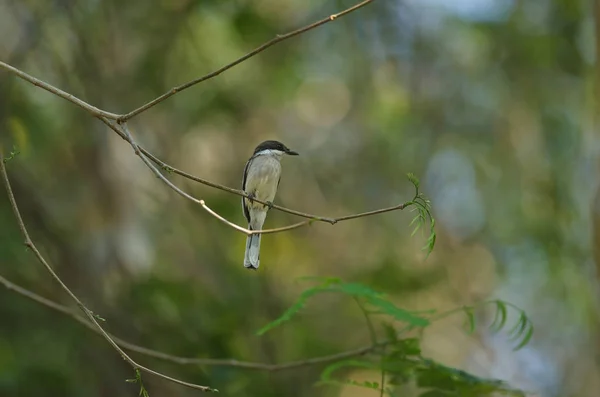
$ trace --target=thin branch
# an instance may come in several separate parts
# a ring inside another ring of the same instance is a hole
[[[120,115],[104,111],[68,93],[26,73],[4,62],[0,61],[0,67],[14,74],[24,80],[53,94],[73,103],[87,111],[93,115],[99,117],[105,117],[111,119],[117,119]]]
[[[25,246],[31,250],[39,261],[52,277],[71,298],[83,312],[91,323],[107,341],[122,357],[126,361],[131,365],[134,370],[140,370],[145,372],[181,385],[208,392],[214,392],[218,390],[205,386],[197,385],[179,380],[155,371],[139,364],[127,355],[103,328],[97,321],[95,316],[66,285],[53,269],[42,255],[33,242],[30,237],[19,210],[14,196],[6,170],[5,162],[3,160],[3,156],[0,152],[0,173],[9,199],[10,205],[24,240]]]
[[[294,229],[305,225],[309,223],[309,221],[302,222],[292,225],[274,229],[254,230],[250,230],[237,225],[229,221],[217,213],[209,207],[206,204],[204,200],[198,199],[185,192],[170,181],[150,162],[142,152],[140,147],[133,138],[125,122],[119,125],[122,133],[133,148],[135,153],[154,174],[172,189],[182,196],[198,204],[210,214],[222,222],[236,230],[247,235],[275,233]],[[115,127],[112,123],[108,123],[113,127]]]
[[[147,160],[149,159],[162,168],[166,170],[211,187],[244,197],[249,198],[247,193],[197,177],[175,168],[167,164],[142,147],[131,141],[126,132],[119,128],[120,124],[115,124],[110,120],[117,120],[122,123],[179,91],[216,76],[228,69],[261,52],[272,45],[310,30],[348,14],[374,1],[375,0],[366,0],[343,11],[284,35],[280,35],[237,60],[212,73],[181,86],[175,88],[151,102],[125,115],[120,115],[99,109],[76,97],[30,75],[12,66],[0,61],[0,67],[5,69],[23,79],[79,106],[98,118],[125,140],[132,144],[136,153],[155,175],[180,195],[200,205],[208,212],[224,223],[238,231],[248,235],[274,233],[295,229],[309,224],[313,221],[325,222],[333,225],[338,222],[402,209],[415,203],[412,201],[382,209],[335,218],[316,215],[294,210],[253,198],[254,201],[267,205],[277,210],[309,219],[309,221],[301,222],[291,225],[273,229],[257,230],[253,231],[230,222],[209,208],[204,201],[196,198],[183,191],[171,182],[155,167]]]
[[[355,302],[356,302],[360,309],[365,319],[369,331],[370,339],[371,337],[372,346],[377,346],[378,343],[376,334],[375,329],[371,320],[368,312],[360,300],[356,297],[354,297]]]
[[[167,92],[142,106],[126,114],[117,114],[105,111],[94,106],[74,96],[28,74],[4,62],[0,61],[0,67],[35,85],[77,105],[86,110],[95,116],[123,122],[127,121],[172,96],[192,86],[215,77],[265,50],[270,47],[280,42],[301,34],[335,20],[369,4],[375,0],[365,0],[360,3],[353,6],[343,11],[325,18],[301,28],[285,34],[279,35],[263,44],[245,55],[213,72],[184,84],[173,88]]]
[[[311,24],[288,33],[279,35],[263,44],[245,55],[213,72],[184,84],[173,88],[167,92],[142,106],[118,118],[118,122],[123,122],[128,120],[145,111],[172,96],[194,85],[215,77],[265,50],[270,47],[280,42],[298,35],[333,21],[338,18],[346,15],[361,8],[375,0],[365,0],[341,12],[329,16]]]
[[[116,127],[110,120],[115,120],[122,116],[116,114],[104,111],[93,106],[70,94],[34,77],[12,66],[0,61],[0,66],[21,78],[31,83],[73,103],[79,106],[102,121],[110,128],[127,141],[127,136]],[[184,177],[214,188],[244,197],[249,197],[245,192],[212,182],[208,180],[194,176],[169,165],[158,158],[141,146],[138,146],[139,150],[146,156],[162,168],[180,175]],[[337,221],[331,218],[308,214],[272,204],[272,208],[295,215],[333,224]],[[254,200],[263,204],[269,204],[255,198]]]
[[[385,371],[384,367],[385,353],[385,345],[382,349],[381,366],[381,372],[380,397],[383,397],[385,393]]]
[[[375,328],[371,319],[368,311],[364,305],[358,297],[354,297],[355,301],[359,307],[365,319],[369,332],[372,344],[373,350],[376,350],[380,345],[382,349],[381,362],[381,383],[379,391],[380,391],[380,397],[383,397],[385,392],[385,372],[383,364],[384,363],[385,355],[384,355],[386,344],[381,345],[377,339],[377,334]]]
[[[196,182],[233,194],[243,197],[250,198],[246,192],[213,182],[190,174],[176,168],[162,161],[142,147],[140,146],[141,151],[162,168]],[[311,220],[333,224],[334,224],[338,221],[333,218],[316,215],[302,212],[274,204],[273,203],[271,208],[294,215],[310,219]],[[269,205],[269,203],[254,198],[253,200],[262,204]]]
[[[234,223],[228,220],[210,208],[204,200],[196,198],[185,192],[168,179],[151,163],[146,155],[147,151],[137,144],[133,138],[127,126],[127,122],[118,124],[112,123],[107,118],[99,118],[103,122],[131,145],[135,153],[156,176],[168,186],[180,195],[199,205],[212,216],[235,230],[247,235],[276,233],[290,230],[309,225],[314,221],[319,221],[334,224],[338,222],[364,217],[397,210],[402,210],[408,206],[414,204],[416,199],[418,199],[418,189],[414,198],[410,201],[397,205],[381,209],[335,218],[327,218],[314,215],[296,212],[302,216],[310,219],[309,220],[282,227],[272,229],[254,230],[250,230]],[[245,192],[222,186],[223,190],[238,194],[245,197],[248,197]],[[157,159],[159,164],[163,164],[163,168],[173,171],[174,168]],[[269,205],[273,208],[277,207],[269,203],[253,199],[254,200]],[[293,211],[285,209],[287,213]],[[211,183],[212,186],[217,184]]]
[[[333,225],[339,222],[399,210],[403,210],[408,206],[413,204],[414,199],[408,202],[380,209],[335,218],[307,213],[291,209],[254,198],[251,199],[262,204],[269,205],[274,209],[308,219],[312,221],[324,222]],[[142,146],[137,145],[138,150],[156,164],[163,169],[199,183],[233,194],[243,197],[250,198],[246,192],[223,185],[198,177],[176,168],[169,164],[161,160]],[[106,125],[115,132],[123,139],[128,141],[127,134],[119,130],[118,125],[105,118],[97,117]],[[247,234],[272,233],[275,231],[266,230],[258,231],[252,231],[245,229],[248,233],[241,231]],[[296,224],[293,228],[299,227],[304,225]],[[195,199],[191,201],[197,201],[198,205],[200,200]],[[183,194],[184,197],[189,198],[187,194]],[[418,189],[415,196],[418,197]],[[183,193],[176,190],[179,194]]]
[[[263,370],[273,372],[326,363],[342,359],[364,355],[371,352],[376,348],[371,345],[335,354],[301,360],[280,364],[268,364],[255,362],[241,361],[233,359],[210,359],[181,357],[146,348],[124,340],[111,334],[108,334],[116,344],[127,350],[147,356],[182,365],[217,366],[232,367],[253,370]],[[12,282],[1,276],[0,277],[0,284],[4,285],[7,289],[15,292],[42,305],[72,318],[90,330],[100,335],[103,335],[98,327],[68,307],[43,297]]]

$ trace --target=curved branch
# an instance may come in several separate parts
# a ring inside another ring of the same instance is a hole
[[[96,117],[104,117],[108,119],[123,122],[127,121],[174,95],[192,86],[215,77],[265,50],[270,47],[280,42],[301,34],[335,20],[369,4],[376,0],[365,0],[347,9],[336,14],[331,15],[318,21],[288,33],[279,35],[261,45],[252,51],[215,71],[184,84],[173,88],[160,96],[138,108],[126,114],[117,114],[105,111],[94,106],[74,96],[28,74],[4,62],[0,61],[0,67],[37,86],[73,103],[86,110]]]
[[[77,105],[97,117],[105,117],[111,119],[117,119],[120,115],[102,110],[66,92],[24,72],[4,62],[0,61],[0,67],[1,67],[14,74],[24,80],[51,93]]]
[[[179,86],[173,88],[167,92],[142,106],[118,118],[117,121],[122,122],[126,121],[147,110],[170,97],[194,85],[215,77],[265,50],[270,47],[280,42],[301,34],[335,20],[356,10],[365,6],[375,0],[365,0],[360,3],[336,14],[331,15],[318,21],[306,26],[288,33],[279,35],[261,45],[247,54],[224,66],[217,70]]]
[[[250,230],[234,223],[228,220],[210,208],[204,200],[196,198],[185,192],[178,187],[164,176],[149,160],[150,158],[162,168],[185,176],[191,179],[218,189],[245,197],[249,197],[245,192],[241,191],[198,178],[184,172],[178,170],[163,162],[151,154],[145,149],[138,145],[129,131],[126,123],[122,123],[116,124],[105,118],[99,116],[99,119],[131,145],[135,153],[154,174],[170,188],[183,197],[199,205],[212,216],[235,230],[247,235],[276,233],[290,230],[309,225],[314,221],[318,221],[333,224],[344,221],[404,209],[410,205],[413,205],[420,196],[417,188],[415,195],[411,201],[385,208],[354,214],[344,216],[336,218],[324,217],[292,210],[253,198],[252,200],[268,205],[272,208],[310,219],[309,220],[282,227],[272,229],[254,230]],[[147,152],[151,156],[146,156]]]
[[[279,364],[269,364],[257,362],[241,361],[234,359],[212,359],[177,356],[147,348],[124,340],[111,334],[107,333],[113,341],[124,349],[147,356],[181,365],[215,366],[219,366],[253,370],[262,370],[272,372],[287,370],[301,367],[321,364],[363,355],[370,353],[386,341],[375,346],[371,345],[334,354],[300,360]],[[33,292],[13,283],[0,275],[0,283],[6,288],[53,310],[72,318],[90,330],[98,334],[102,335],[98,327],[68,307],[41,296]]]
[[[182,381],[163,374],[146,367],[139,364],[127,355],[103,328],[98,322],[96,317],[66,285],[42,255],[33,242],[30,237],[19,210],[14,196],[6,170],[5,162],[2,153],[0,153],[0,173],[7,193],[11,208],[24,239],[25,246],[31,250],[39,261],[52,277],[77,305],[86,316],[91,326],[93,326],[122,357],[125,361],[129,363],[133,369],[142,371],[184,386],[208,392],[215,392],[218,390],[212,388]]]

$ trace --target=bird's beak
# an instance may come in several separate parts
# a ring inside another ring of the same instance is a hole
[[[291,150],[288,150],[286,153],[286,154],[291,155],[298,155],[300,154],[296,152]]]

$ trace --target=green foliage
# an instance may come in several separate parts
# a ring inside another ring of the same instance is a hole
[[[14,146],[13,145],[13,149],[10,153],[9,156],[3,159],[3,161],[5,164],[16,157],[16,156],[20,154],[20,151]]]
[[[386,314],[399,321],[410,324],[412,326],[422,327],[429,324],[428,320],[413,313],[397,307],[391,302],[385,299],[383,294],[375,291],[361,284],[355,283],[343,283],[341,280],[333,278],[327,278],[319,285],[309,288],[302,292],[300,296],[293,305],[286,310],[280,317],[266,325],[257,332],[259,336],[289,320],[304,307],[308,299],[315,295],[328,292],[338,292],[356,298],[362,298],[369,305],[379,310],[378,313]]]
[[[95,313],[91,310],[88,309],[87,311],[97,320],[103,322],[107,321],[106,320],[106,319],[101,316],[100,315]]]
[[[172,167],[165,165],[161,166],[161,168],[166,172],[170,174],[171,174],[175,171],[174,170]]]
[[[598,233],[598,213],[580,202],[596,192],[585,169],[596,159],[585,124],[596,117],[593,88],[597,77],[591,70],[594,16],[583,1],[543,1],[543,22],[537,2],[494,2],[505,5],[465,16],[452,2],[438,12],[441,24],[417,17],[408,32],[403,21],[424,11],[420,2],[400,2],[401,13],[394,2],[377,2],[345,18],[274,47],[210,81],[176,95],[134,121],[140,130],[138,139],[162,159],[190,173],[238,188],[245,157],[264,133],[306,152],[305,165],[286,163],[280,197],[305,197],[298,209],[330,216],[413,193],[401,168],[429,178],[437,193],[417,185],[432,201],[436,227],[445,223],[437,201],[482,220],[482,228],[458,241],[465,261],[487,260],[481,251],[512,250],[503,269],[510,280],[520,280],[526,291],[511,284],[511,292],[536,310],[549,299],[556,301],[556,318],[541,316],[538,327],[551,329],[569,342],[565,327],[593,333],[596,317],[594,281],[583,271]],[[345,257],[320,264],[323,235],[310,229],[264,236],[263,269],[251,276],[239,264],[245,237],[217,225],[195,207],[156,184],[118,151],[131,149],[80,108],[3,73],[0,112],[0,143],[7,159],[13,144],[23,153],[7,164],[26,223],[38,247],[87,303],[106,318],[112,332],[147,347],[182,356],[267,360],[320,356],[331,351],[330,336],[310,331],[324,328],[329,318],[304,317],[302,309],[292,322],[311,321],[308,328],[285,323],[286,349],[273,356],[271,334],[250,342],[250,334],[285,311],[291,274],[331,274],[413,300],[425,284],[437,299],[446,293],[444,257],[454,255],[455,244],[434,246],[441,266],[420,267],[413,256],[397,256],[408,249],[405,240],[383,228],[392,215],[346,225],[361,227],[360,233],[342,233],[331,227],[326,258]],[[52,1],[3,1],[0,18],[9,36],[21,39],[3,49],[2,60],[107,110],[123,113],[143,104],[175,86],[215,70],[272,37],[345,7],[352,2],[194,1],[72,3],[68,10]],[[0,396],[133,397],[138,391],[122,383],[122,359],[76,323],[61,318],[0,288]],[[312,390],[309,381],[319,380],[310,370],[273,374],[216,367],[177,366],[140,356],[141,364],[162,365],[174,377],[221,386],[225,395],[318,397],[333,395],[328,387]],[[0,200],[0,273],[56,301],[64,297],[34,262],[17,231],[5,195]],[[243,222],[239,198],[171,175],[174,183],[208,201],[226,219]],[[519,324],[517,311],[491,301],[489,323],[479,322],[478,310],[459,309],[467,331],[487,327],[496,313],[491,330],[504,333]],[[389,315],[369,311],[380,341],[404,341],[408,336]],[[551,349],[545,352],[563,368],[593,360],[595,352],[575,342],[576,354],[568,357]],[[157,387],[170,397],[203,395],[157,380]],[[567,384],[565,394],[578,394],[570,387],[591,390],[595,375]],[[406,371],[388,369],[386,384],[401,372],[414,382],[414,364],[405,362]],[[482,265],[468,281],[478,283],[498,269]],[[267,222],[273,227],[291,222],[292,216],[272,212]],[[340,329],[338,339],[349,342],[366,329]],[[367,246],[373,266],[361,266],[363,255],[349,255]],[[346,367],[334,372],[335,379],[357,379]],[[423,391],[427,397],[456,395],[437,388]],[[526,342],[534,328],[528,327],[511,347]],[[438,313],[411,313],[434,321]],[[455,197],[446,194],[448,186],[459,189]],[[484,205],[479,209],[468,206],[480,199]],[[590,238],[573,233],[584,229]]]
[[[135,378],[131,379],[127,379],[126,382],[139,384],[140,388],[139,393],[138,395],[142,397],[149,397],[149,394],[143,384],[140,370],[136,368],[135,371]]]
[[[415,236],[416,232],[429,222],[429,236],[423,250],[427,251],[427,257],[433,250],[436,242],[435,221],[431,213],[431,202],[419,191],[420,181],[413,173],[407,173],[408,180],[415,186],[415,195],[412,200],[408,203],[407,207],[411,206],[415,207],[410,211],[417,211],[417,215],[414,217],[409,226],[414,226],[411,236]]]
[[[474,312],[472,307],[464,307],[463,309],[467,318],[467,323],[465,327],[470,335],[471,334],[475,331],[475,319]]]
[[[490,328],[496,332],[500,331],[506,325],[508,308],[509,306],[519,313],[519,318],[516,324],[509,330],[510,340],[513,341],[519,341],[514,350],[518,350],[527,345],[533,335],[534,328],[532,323],[523,310],[512,304],[499,300],[496,300],[486,303],[495,305],[496,309],[494,320],[490,326]]]
[[[366,359],[343,360],[332,364],[322,371],[321,378],[317,385],[350,385],[372,389],[380,389],[380,383],[371,381],[359,381],[348,379],[334,379],[334,374],[343,369],[353,369],[358,368],[375,370],[379,371],[384,370],[388,376],[388,387],[383,390],[387,394],[393,394],[393,387],[411,382],[424,392],[419,396],[436,396],[476,397],[490,395],[494,393],[501,393],[508,396],[524,396],[524,392],[508,387],[503,381],[485,379],[474,376],[466,372],[437,363],[432,360],[423,358],[418,354],[409,354],[395,352],[385,357],[382,364]]]
[[[437,395],[444,396],[469,397],[489,396],[495,393],[508,396],[521,397],[525,396],[525,392],[508,387],[504,382],[497,380],[483,379],[472,375],[464,371],[442,365],[431,360],[425,359],[421,359],[414,362],[414,369],[417,386],[422,389],[428,389],[419,396],[433,396]]]
[[[345,283],[337,278],[310,278],[322,282],[304,291],[296,302],[281,316],[257,332],[261,334],[289,320],[300,311],[310,297],[323,292],[337,292],[351,297],[356,301],[364,315],[373,345],[363,358],[354,358],[333,362],[322,371],[318,385],[349,385],[378,390],[383,394],[393,395],[394,386],[412,384],[423,392],[421,396],[440,396],[473,397],[486,396],[498,393],[509,396],[524,396],[523,391],[515,390],[498,380],[480,378],[455,368],[448,367],[422,356],[419,337],[401,337],[407,332],[416,328],[423,329],[433,322],[457,313],[462,312],[466,315],[466,328],[469,333],[474,333],[476,325],[474,306],[467,306],[434,315],[434,311],[415,313],[398,307],[387,299],[385,295],[359,283]],[[520,341],[514,350],[520,349],[528,343],[533,333],[533,326],[523,311],[512,304],[498,300],[483,302],[478,306],[493,304],[496,310],[495,317],[490,327],[495,333],[506,327],[509,307],[519,311],[519,319],[509,332],[511,340]],[[382,372],[382,382],[362,381],[335,376],[343,371],[358,368]],[[379,339],[371,319],[371,315],[384,315],[388,317],[381,325],[384,338]],[[394,326],[395,321],[401,321],[404,325],[401,329]],[[383,383],[387,377],[388,381],[387,386]]]
[[[368,388],[371,389],[379,389],[379,383],[366,381],[344,380],[337,380],[333,378],[333,374],[340,369],[345,368],[358,368],[379,370],[380,366],[376,363],[368,360],[360,359],[354,359],[352,360],[346,360],[337,362],[329,365],[322,371],[320,380],[316,385],[350,385]]]

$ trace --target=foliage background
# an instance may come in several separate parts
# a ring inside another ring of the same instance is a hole
[[[131,121],[138,140],[161,158],[193,174],[238,188],[244,164],[257,142],[275,137],[302,154],[286,161],[277,203],[307,212],[335,216],[396,204],[413,197],[405,173],[414,171],[433,204],[438,227],[437,250],[425,261],[421,248],[426,236],[410,239],[410,214],[398,212],[330,226],[321,224],[263,238],[260,272],[250,274],[241,265],[245,239],[161,185],[133,154],[129,145],[79,108],[5,73],[0,74],[0,145],[6,150],[16,145],[22,153],[9,167],[19,204],[34,239],[64,279],[115,334],[148,347],[177,355],[282,362],[342,351],[368,343],[369,336],[353,301],[334,296],[320,296],[287,325],[258,338],[254,332],[281,314],[304,288],[298,276],[336,276],[386,292],[403,308],[444,310],[486,299],[501,298],[523,307],[537,328],[531,344],[515,353],[503,334],[493,334],[485,327],[494,315],[484,310],[477,312],[478,330],[469,337],[461,327],[464,318],[449,318],[428,328],[423,343],[425,355],[481,376],[499,378],[543,396],[594,396],[600,385],[598,368],[597,233],[599,227],[597,97],[600,74],[595,66],[597,47],[593,4],[580,0],[543,0],[381,1],[340,20],[274,47],[214,79],[179,94]],[[0,0],[0,59],[107,110],[123,113],[180,84],[220,67],[271,37],[352,5],[347,1],[254,0],[218,1],[177,0],[145,2]],[[138,389],[124,381],[132,372],[104,341],[77,324],[6,290],[0,290],[0,394],[8,396],[132,396]],[[186,380],[214,386],[231,396],[363,396],[371,392],[359,388],[313,387],[322,367],[270,373],[219,367],[185,367],[141,357],[141,362]],[[69,301],[24,249],[6,199],[0,199],[0,268],[3,275],[43,295],[65,303]],[[239,198],[174,176],[173,180],[232,221],[243,222]],[[150,395],[192,396],[198,393],[145,376]],[[293,216],[272,210],[267,223],[271,228],[294,222]],[[377,374],[360,370],[350,376],[367,379]]]

